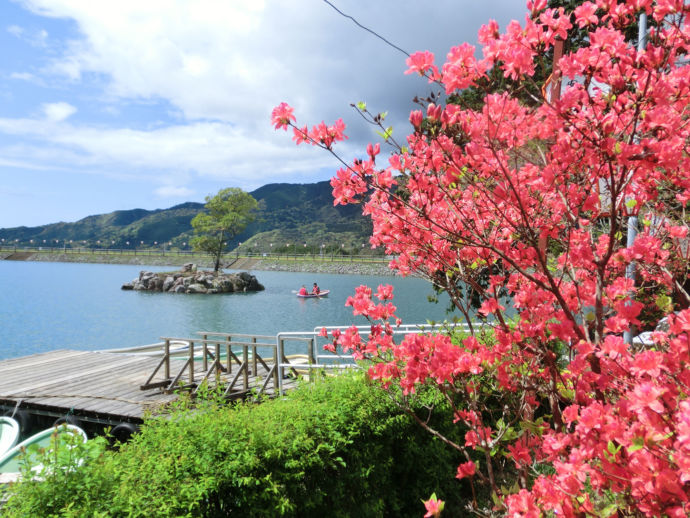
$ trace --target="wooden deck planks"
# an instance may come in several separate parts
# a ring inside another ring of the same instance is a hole
[[[51,370],[48,374],[52,374],[51,379],[43,379],[26,382],[18,387],[4,389],[3,393],[10,396],[19,396],[23,393],[35,391],[47,386],[64,386],[69,385],[71,381],[93,378],[96,374],[105,373],[111,369],[121,366],[132,366],[137,363],[140,363],[140,358],[134,357],[121,357],[117,360],[107,361],[90,361],[87,363],[83,363],[66,371],[59,371]]]
[[[27,364],[27,358],[34,358],[31,361],[31,365],[38,365],[55,361],[57,359],[64,359],[76,356],[81,355],[86,351],[66,350],[58,350],[41,353],[26,357],[22,357],[3,360],[3,374],[7,374],[14,369],[24,369]]]
[[[142,419],[146,413],[177,399],[177,394],[167,394],[157,389],[143,391],[139,388],[159,363],[159,358],[146,356],[115,353],[60,350],[26,357],[0,361],[0,402],[10,403],[22,400],[22,405],[39,409],[49,410],[57,414],[72,412],[82,416],[86,415],[104,417],[115,420],[132,419]],[[258,389],[266,379],[268,371],[259,364],[257,373],[249,375],[250,386]],[[233,373],[221,375],[221,380],[226,383],[235,375],[237,366],[233,365]],[[195,377],[197,384],[201,380],[199,360]],[[265,392],[270,395],[274,394],[273,385],[270,381]],[[242,391],[242,375],[234,388]],[[188,383],[186,372],[180,381],[184,384]],[[213,385],[216,376],[211,374],[209,380]],[[285,379],[285,386],[292,386],[293,382]]]
[[[79,351],[78,354],[67,354],[63,357],[58,355],[52,358],[41,358],[35,363],[29,361],[24,358],[22,364],[15,364],[6,370],[2,368],[2,377],[0,377],[0,391],[4,388],[13,386],[19,381],[26,381],[38,380],[52,370],[61,371],[65,369],[69,369],[86,361],[87,352]]]
[[[77,413],[110,414],[119,417],[140,419],[148,408],[174,400],[176,396],[163,394],[158,391],[140,391],[139,386],[159,361],[152,357],[107,353],[72,351],[66,350],[0,362],[0,400],[11,401],[21,400],[34,407],[52,408],[57,412],[72,410]]]

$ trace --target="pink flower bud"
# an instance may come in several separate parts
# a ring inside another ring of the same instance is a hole
[[[422,110],[415,110],[410,113],[410,117],[409,119],[411,123],[415,128],[419,128],[421,126],[423,119],[423,115],[421,111]]]
[[[380,144],[378,143],[374,145],[373,147],[371,143],[367,145],[367,153],[372,160],[374,160],[375,156],[380,153]]]

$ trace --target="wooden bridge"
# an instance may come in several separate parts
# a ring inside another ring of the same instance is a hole
[[[50,419],[57,419],[68,415],[85,423],[112,425],[124,422],[141,423],[144,416],[158,413],[185,391],[197,394],[202,387],[217,388],[227,399],[244,399],[265,396],[271,397],[294,386],[298,375],[308,373],[309,355],[281,355],[281,362],[275,362],[282,344],[277,337],[213,333],[200,333],[198,338],[164,338],[162,343],[147,346],[105,351],[60,350],[0,361],[0,414],[21,412]],[[313,337],[290,337],[310,347]]]
[[[335,371],[354,366],[352,356],[323,351],[318,342],[318,331],[308,332],[287,332],[272,336],[201,332],[194,338],[163,338],[161,343],[138,347],[97,351],[60,350],[0,361],[0,414],[24,414],[50,422],[68,416],[78,420],[83,425],[112,426],[124,423],[142,423],[145,416],[160,413],[184,391],[197,395],[204,386],[219,391],[227,399],[252,399],[277,396],[295,386],[298,377],[309,378],[314,369]],[[396,327],[394,334],[436,331],[445,326],[410,325]],[[370,330],[370,326],[359,326],[359,333],[365,336]],[[305,354],[286,354],[287,349]]]

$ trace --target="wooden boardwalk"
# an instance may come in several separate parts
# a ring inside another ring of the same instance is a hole
[[[0,406],[5,407],[5,411],[16,408],[36,414],[57,417],[72,415],[81,420],[104,424],[112,424],[120,422],[141,422],[146,414],[156,414],[167,404],[178,398],[176,392],[156,386],[150,388],[142,387],[161,363],[161,357],[133,354],[68,350],[59,350],[50,352],[0,361]],[[246,381],[251,391],[263,385],[267,395],[275,395],[274,384],[266,385],[268,371],[260,364],[253,372],[249,366],[245,366],[241,382]],[[238,367],[234,366],[234,372],[217,372],[207,380],[211,384],[227,384],[238,377]],[[248,392],[241,383],[237,390],[228,392],[228,398],[244,398]],[[188,366],[177,381],[181,386],[186,383],[189,389],[196,385],[188,383]],[[294,385],[294,380],[283,380],[284,389]],[[181,361],[172,359],[173,368]],[[200,359],[196,364],[198,370],[201,366]]]

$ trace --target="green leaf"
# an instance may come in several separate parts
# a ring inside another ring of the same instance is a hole
[[[641,449],[645,447],[644,438],[642,437],[635,437],[631,446],[628,447],[627,450],[628,453],[632,453]]]
[[[535,434],[539,433],[539,427],[533,422],[524,420],[519,423],[520,428],[524,431],[525,430]]]
[[[604,517],[608,517],[613,515],[616,514],[619,508],[617,503],[612,503],[607,506],[601,511],[601,516]]]
[[[656,297],[655,303],[658,308],[665,311],[671,309],[672,305],[672,299],[668,295],[664,294],[660,294],[660,295]]]
[[[356,106],[360,111],[366,111],[366,103],[363,101],[361,101],[357,103]]]
[[[388,114],[387,110],[386,112],[383,112],[379,113],[379,116],[381,121],[385,120],[385,119]]]
[[[614,442],[610,440],[609,440],[607,444],[607,449],[609,453],[615,456],[620,450],[622,446],[616,446]]]
[[[638,203],[637,200],[633,199],[628,199],[625,204],[628,209],[632,209],[636,207]]]

